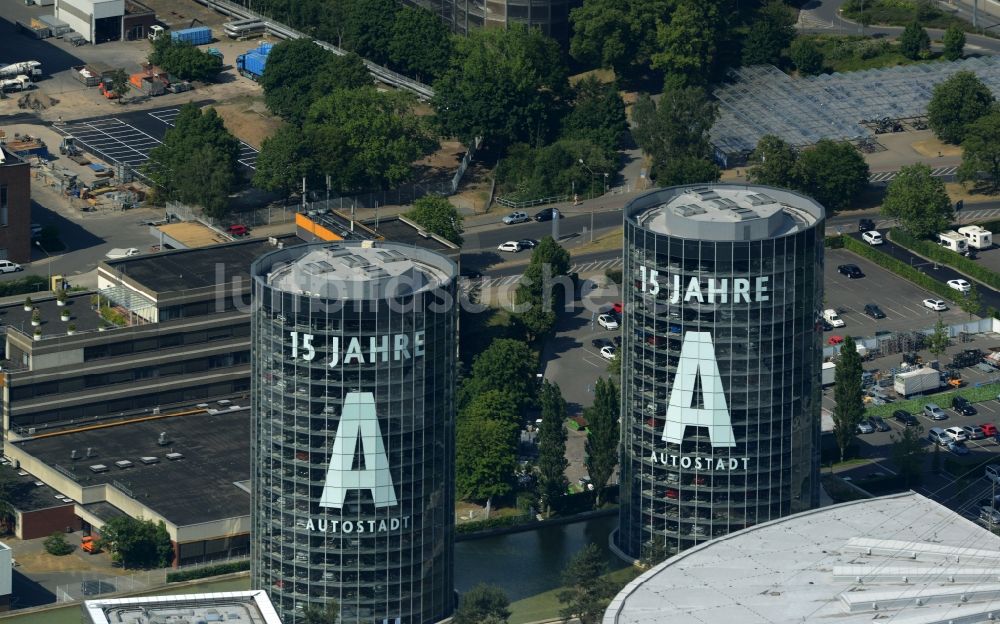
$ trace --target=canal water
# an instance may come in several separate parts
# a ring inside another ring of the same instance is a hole
[[[615,557],[608,547],[608,537],[617,524],[617,516],[608,516],[570,524],[552,525],[535,530],[463,541],[455,544],[455,575],[456,589],[461,593],[480,583],[494,584],[502,587],[512,602],[560,587],[560,572],[569,560],[589,543],[596,543],[603,552],[611,570],[623,568],[628,564]],[[0,617],[1,624],[79,624],[81,615],[80,605],[75,605],[40,613]],[[245,590],[249,588],[249,578],[211,582],[161,592],[157,594],[213,592]]]

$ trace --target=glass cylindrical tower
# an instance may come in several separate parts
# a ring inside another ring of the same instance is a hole
[[[818,323],[822,303],[824,210],[816,201],[792,192],[768,187],[720,184],[711,186],[666,188],[637,197],[625,207],[621,433],[621,503],[616,545],[629,557],[655,562],[707,539],[818,505],[822,330]]]
[[[454,395],[456,372],[456,265],[437,253],[408,246],[368,241],[303,245],[271,252],[253,263],[252,360],[253,458],[252,587],[267,591],[286,624],[301,624],[305,609],[337,601],[342,622],[431,623],[447,617],[453,611]]]

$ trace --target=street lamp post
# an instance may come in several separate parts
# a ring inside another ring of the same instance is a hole
[[[52,276],[51,256],[49,253],[42,245],[40,240],[36,240],[35,243],[46,255],[49,260],[48,264],[48,285],[51,290]]]

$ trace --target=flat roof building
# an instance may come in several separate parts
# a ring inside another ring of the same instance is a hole
[[[711,538],[818,505],[822,332],[816,321],[822,304],[824,207],[794,192],[761,186],[716,184],[669,187],[638,196],[625,206],[624,275],[622,349],[622,441],[620,521],[614,542],[626,558],[655,562]]]
[[[194,622],[237,622],[241,624],[283,624],[264,591],[251,591],[135,597],[85,601],[82,607],[84,624],[112,624],[131,623],[138,624]]]
[[[31,212],[30,189],[30,166],[28,162],[20,158],[0,143],[0,260],[6,259],[18,263],[26,263],[31,261],[31,242],[30,230]]]
[[[668,619],[671,624],[795,622],[822,622],[828,624],[869,624],[874,621],[916,624],[990,622],[1000,610],[1000,537],[955,512],[919,494],[910,492],[836,505],[784,517],[702,543],[663,562],[628,584],[606,609],[603,624],[660,624]]]

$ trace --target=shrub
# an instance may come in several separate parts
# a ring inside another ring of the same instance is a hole
[[[512,526],[529,522],[532,520],[531,516],[525,515],[508,515],[481,520],[457,524],[455,530],[457,534],[467,534],[497,528]]]
[[[32,275],[21,278],[0,283],[0,296],[11,296],[36,292],[47,288],[47,279],[42,276],[36,276]]]
[[[50,554],[56,556],[64,556],[73,552],[74,547],[67,542],[64,532],[60,531],[56,531],[44,540],[43,544],[46,551]]]
[[[937,262],[950,266],[980,282],[989,286],[994,289],[1000,289],[1000,274],[961,255],[949,249],[940,246],[931,241],[917,238],[900,228],[890,231],[890,237],[893,242]]]
[[[166,579],[167,583],[179,582],[216,576],[248,570],[250,569],[250,560],[242,560],[240,561],[230,562],[177,572],[168,572]]]
[[[607,269],[604,275],[614,283],[620,285],[622,284],[623,274],[623,269]]]

